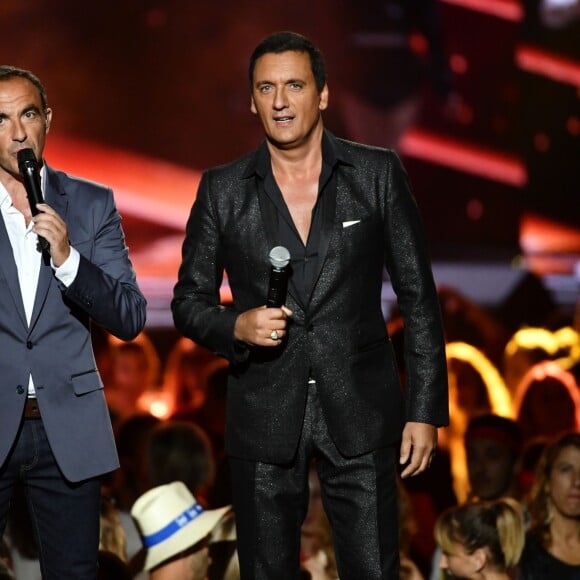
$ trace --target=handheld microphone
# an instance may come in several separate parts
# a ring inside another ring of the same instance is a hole
[[[29,148],[17,151],[17,155],[19,171],[23,179],[23,183],[26,190],[27,195],[32,215],[36,216],[39,212],[37,204],[44,202],[41,187],[39,167],[33,150]],[[49,251],[49,243],[45,238],[38,236],[39,243],[43,251]]]
[[[267,307],[280,307],[285,303],[286,297],[289,272],[287,267],[290,261],[290,253],[284,246],[276,246],[269,252],[269,260],[272,267],[270,272],[270,276],[267,299],[266,303]]]

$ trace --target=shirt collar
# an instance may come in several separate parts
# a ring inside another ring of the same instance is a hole
[[[350,159],[348,154],[335,137],[328,131],[324,129],[322,140],[322,151],[323,163],[333,169],[336,165],[341,164],[353,165],[353,161]],[[256,151],[255,155],[251,159],[243,175],[243,178],[248,178],[255,174],[263,178],[271,171],[270,160],[270,155],[266,140],[264,140]]]

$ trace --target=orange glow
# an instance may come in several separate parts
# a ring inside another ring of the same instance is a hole
[[[199,184],[201,172],[179,166],[160,160],[94,143],[51,134],[46,147],[45,156],[49,165],[60,168],[69,173],[106,184],[114,189],[116,202],[121,214],[126,213],[158,223],[183,230]]]
[[[467,343],[457,341],[446,344],[446,355],[448,363],[453,359],[463,361],[470,364],[479,375],[485,386],[491,407],[493,413],[505,417],[514,418],[511,396],[502,377],[497,369],[481,350]],[[457,498],[461,503],[467,499],[469,487],[464,440],[464,436],[469,419],[465,410],[458,405],[458,391],[459,387],[454,372],[449,372],[449,390],[450,424],[447,430],[447,445],[450,455],[454,490]]]
[[[573,273],[578,268],[580,251],[580,229],[551,220],[535,214],[526,213],[521,217],[519,238],[521,247],[525,257],[526,268],[535,273],[541,275],[548,273]]]
[[[417,129],[413,129],[406,132],[401,139],[400,148],[403,154],[414,157],[492,180],[519,187],[525,186],[527,179],[527,172],[523,161],[513,156],[499,153],[474,144],[432,134]]]
[[[137,402],[137,406],[140,411],[147,412],[160,419],[167,419],[173,411],[173,405],[169,394],[162,390],[158,391],[149,391],[140,396]]]
[[[461,7],[467,9],[494,16],[508,21],[519,22],[523,20],[524,12],[521,3],[513,0],[442,0],[443,2]]]
[[[555,81],[580,87],[580,62],[551,53],[531,46],[523,45],[516,48],[515,59],[518,66],[525,71],[547,77]]]
[[[580,254],[580,229],[569,226],[546,218],[535,214],[528,214],[523,215],[520,224],[520,244],[523,250],[527,253],[556,252],[559,253],[571,253]]]

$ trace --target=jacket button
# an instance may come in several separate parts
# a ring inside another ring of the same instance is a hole
[[[31,350],[33,347],[33,343],[31,341],[27,341],[26,345],[27,349]]]
[[[18,394],[23,394],[25,391],[24,387],[22,385],[18,385],[16,390]]]

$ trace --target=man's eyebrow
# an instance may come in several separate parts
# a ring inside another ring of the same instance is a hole
[[[39,108],[36,104],[32,104],[27,106],[23,109],[21,114],[24,114],[28,112],[35,112],[40,114],[41,112]]]
[[[285,85],[286,84],[304,84],[307,82],[303,79],[297,78],[291,78],[283,81]],[[269,80],[266,79],[262,80],[256,81],[255,85],[257,86],[270,85],[277,84],[273,81]]]

